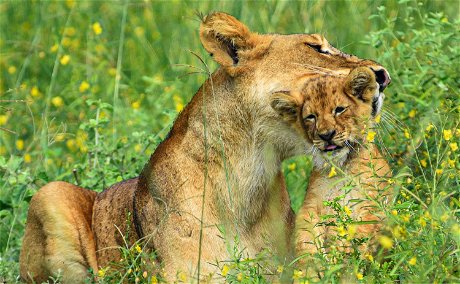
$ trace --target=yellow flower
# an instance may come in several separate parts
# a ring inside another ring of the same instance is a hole
[[[370,142],[373,142],[375,138],[376,132],[375,132],[371,130],[370,130],[367,135],[367,136],[366,140]]]
[[[238,273],[237,277],[237,281],[240,282],[241,282],[243,278],[243,274],[241,273],[242,272]]]
[[[26,163],[30,163],[32,161],[31,156],[30,154],[26,153],[24,156],[24,162]]]
[[[93,22],[92,29],[95,35],[100,35],[102,32],[102,27],[99,22],[95,22],[94,24]]]
[[[57,51],[59,47],[59,45],[58,44],[54,44],[50,49],[51,52],[53,53]]]
[[[353,237],[355,234],[357,230],[357,229],[356,225],[349,225],[347,229],[348,239],[354,238]]]
[[[291,171],[294,171],[296,168],[296,164],[294,163],[292,163],[288,165],[288,169]]]
[[[112,67],[113,68],[109,68],[108,73],[110,76],[115,76],[117,72],[117,69]]]
[[[335,167],[331,167],[331,169],[329,173],[328,177],[331,178],[337,175],[337,173],[335,169]]]
[[[177,95],[175,95],[174,94],[173,99],[175,103],[175,107],[177,112],[180,112],[184,107],[183,101],[181,97]]]
[[[156,276],[152,276],[151,279],[150,283],[153,284],[157,284],[158,282],[158,280]]]
[[[449,145],[452,151],[454,151],[454,152],[458,150],[459,149],[458,146],[457,142],[452,142],[454,143],[450,143]]]
[[[140,105],[140,101],[134,101],[131,105],[132,108],[136,110],[137,110],[139,109],[141,104]]]
[[[7,151],[6,147],[2,146],[0,146],[0,155],[4,155],[8,152]]]
[[[392,210],[391,213],[393,216],[397,216],[398,214],[397,210]]]
[[[304,274],[303,271],[295,269],[293,273],[293,274],[292,278],[294,279],[298,279],[304,276],[302,275]]]
[[[446,141],[449,141],[452,137],[452,130],[448,129],[449,130],[443,130],[443,136]]]
[[[230,269],[229,266],[225,265],[222,267],[221,273],[223,277],[224,276],[225,277],[228,273]]]
[[[60,63],[63,65],[67,65],[70,61],[71,57],[68,55],[63,55],[60,60]]]
[[[416,265],[417,261],[416,257],[412,257],[408,262],[408,264],[412,266]]]
[[[450,168],[455,168],[455,160],[448,159],[448,163]]]
[[[68,149],[72,151],[76,151],[77,150],[76,143],[75,139],[70,139],[66,141],[66,145]]]
[[[101,279],[102,278],[105,276],[105,271],[106,273],[105,269],[101,269],[99,270],[98,271],[98,275]]]
[[[376,116],[374,120],[375,120],[376,123],[380,123],[381,119],[381,115],[380,114]]]
[[[416,110],[414,109],[412,109],[409,113],[409,115],[408,113],[409,118],[414,118],[416,114]]]
[[[421,226],[421,227],[425,227],[427,223],[426,224],[426,220],[422,217],[421,217],[418,222]]]
[[[402,215],[401,217],[404,223],[405,221],[406,223],[410,221],[410,215],[408,214],[404,214],[406,215]]]
[[[9,66],[7,70],[9,74],[14,74],[16,71],[17,70],[15,66]]]
[[[438,176],[442,175],[443,171],[443,169],[436,169],[436,175]]]
[[[140,152],[142,151],[142,145],[141,144],[137,144],[134,146],[134,150],[139,153]]]
[[[363,278],[363,274],[359,273],[356,273],[356,277],[358,280],[362,280]]]
[[[425,161],[424,159],[420,161],[422,167],[425,168],[427,167],[427,164],[426,159]]]
[[[409,130],[407,129],[404,130],[404,135],[406,139],[410,139],[411,136]]]
[[[277,272],[280,273],[282,273],[284,271],[284,267],[281,265],[280,264],[277,268]]]
[[[62,46],[67,47],[69,47],[70,46],[72,42],[70,38],[66,37],[64,37],[61,42]]]
[[[341,236],[345,236],[347,232],[344,228],[343,226],[339,226],[337,229],[338,235]]]
[[[430,123],[426,128],[425,130],[426,132],[430,132],[434,127],[434,125]]]
[[[3,125],[5,125],[7,122],[9,118],[7,115],[0,115],[0,126]]]
[[[135,27],[134,32],[136,35],[136,36],[140,37],[144,35],[145,31],[142,27],[138,26],[139,27]]]
[[[56,133],[55,140],[56,142],[60,142],[64,141],[65,137],[65,134],[63,133],[58,133],[57,135]]]
[[[449,214],[445,213],[443,215],[442,213],[441,220],[443,222],[447,222],[445,221],[449,220]]]
[[[24,149],[24,141],[22,139],[18,139],[15,144],[16,144],[17,151],[18,150],[20,151]]]
[[[137,244],[136,243],[135,250],[138,252],[136,253],[141,253],[142,251],[141,247]]]
[[[60,96],[56,96],[51,99],[51,103],[57,108],[62,107],[64,103],[63,104],[63,100]]]
[[[39,91],[38,87],[35,86],[31,88],[30,92],[31,96],[36,97],[38,97],[40,95],[40,91]]]
[[[84,81],[80,84],[79,89],[79,90],[82,94],[84,92],[90,88],[90,84],[86,81]]]
[[[187,281],[187,277],[186,273],[182,272],[179,272],[177,276],[178,280],[182,282],[186,282]]]
[[[369,254],[365,256],[369,261],[373,262],[374,259],[372,255],[370,254]]]
[[[382,246],[384,248],[388,249],[392,248],[393,244],[393,243],[392,239],[386,236],[382,235],[381,237],[380,235],[379,242]]]
[[[352,212],[348,206],[344,206],[343,208],[345,213],[349,216],[350,216]]]

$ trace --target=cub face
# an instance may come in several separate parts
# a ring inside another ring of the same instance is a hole
[[[326,160],[326,156],[330,156],[336,163],[342,164],[348,158],[349,154],[358,149],[364,144],[367,131],[372,125],[374,116],[379,113],[383,99],[383,94],[380,94],[378,82],[374,71],[367,67],[360,67],[353,69],[345,78],[332,78],[327,75],[307,80],[301,88],[293,93],[277,93],[272,96],[271,106],[274,110],[297,130],[303,134],[307,141],[313,144],[315,160],[321,167]]]

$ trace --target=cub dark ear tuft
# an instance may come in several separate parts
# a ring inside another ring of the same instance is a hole
[[[252,34],[246,26],[230,15],[221,12],[217,12],[203,17],[200,29],[200,38],[204,47],[213,57],[216,62],[223,66],[228,66],[237,65],[239,61],[238,52],[240,50],[248,49],[252,47],[252,42],[251,40]]]
[[[300,105],[298,101],[295,96],[294,96],[289,92],[278,92],[271,95],[271,101],[270,105],[282,118],[289,122],[295,122],[298,117],[298,113],[300,109],[299,107]]]
[[[374,72],[369,68],[365,67],[358,67],[351,71],[347,77],[346,82],[344,88],[346,93],[359,99],[365,102],[371,102],[378,87],[378,86]]]

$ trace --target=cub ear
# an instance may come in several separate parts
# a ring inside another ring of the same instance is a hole
[[[216,62],[223,66],[232,66],[237,65],[239,61],[238,52],[241,50],[249,49],[253,47],[252,41],[251,39],[253,35],[246,26],[233,17],[227,14],[221,12],[217,12],[209,15],[203,18],[200,28],[200,38],[204,47],[213,57]]]
[[[365,102],[372,102],[377,90],[378,86],[374,72],[370,68],[364,67],[358,67],[351,71],[346,80],[344,87],[345,92],[349,95],[357,98]]]
[[[289,92],[278,92],[271,95],[271,101],[270,105],[282,118],[289,122],[294,122],[297,120],[300,109],[299,107],[300,105],[297,98]]]

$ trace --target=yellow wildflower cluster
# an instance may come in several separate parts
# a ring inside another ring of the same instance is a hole
[[[103,31],[102,28],[101,24],[98,22],[96,22],[92,24],[92,29],[95,35],[100,35],[102,32]]]
[[[373,142],[375,138],[376,132],[371,130],[369,130],[367,134],[366,140],[369,142]]]
[[[393,243],[392,239],[387,236],[383,235],[378,238],[380,239],[378,239],[380,244],[381,244],[383,248],[388,249],[389,249],[393,247]]]
[[[86,81],[82,81],[79,87],[79,91],[80,93],[84,93],[86,91],[90,88],[90,84]]]
[[[337,175],[337,173],[335,167],[331,167],[330,171],[328,175],[329,178],[331,178]]]
[[[184,103],[182,99],[179,95],[177,95],[177,94],[173,96],[173,100],[175,104],[176,111],[178,112],[182,111],[182,110],[184,107]]]
[[[64,55],[60,58],[60,62],[62,65],[66,65],[70,62],[71,58],[70,55],[66,55],[68,54]]]

